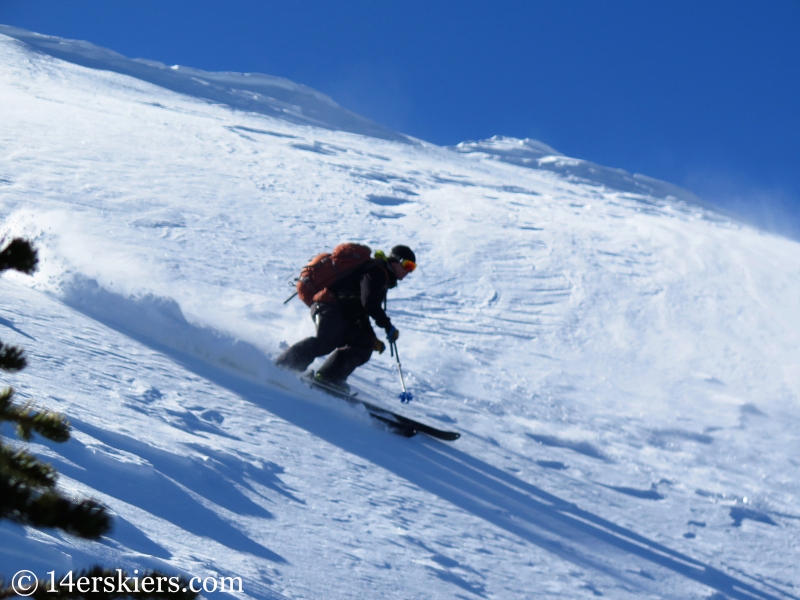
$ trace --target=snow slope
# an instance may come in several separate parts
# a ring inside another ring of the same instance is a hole
[[[87,42],[47,36],[0,24],[0,33],[22,41],[31,50],[87,67],[111,71],[140,79],[174,91],[230,106],[242,110],[276,116],[286,121],[357,133],[374,137],[410,143],[414,140],[340,107],[330,98],[309,87],[298,84],[283,78],[261,74],[221,72],[212,73],[177,65],[167,66],[156,61],[140,59],[131,60],[112,51]]]
[[[196,93],[179,70],[158,67],[159,78],[142,75],[141,64],[92,47],[92,63],[85,60],[86,45],[3,28],[0,32],[0,206],[3,236],[28,236],[39,248],[43,266],[33,278],[8,273],[1,281],[0,339],[26,347],[30,368],[7,378],[20,395],[68,413],[76,430],[69,444],[36,446],[62,472],[62,487],[98,497],[117,514],[115,531],[101,545],[0,523],[0,572],[64,570],[98,562],[131,568],[157,567],[194,576],[241,576],[246,598],[589,598],[799,598],[797,481],[800,380],[800,255],[798,243],[741,226],[666,184],[590,165],[579,172],[546,167],[571,161],[539,142],[495,138],[450,149],[341,123],[301,120],[322,96],[303,87],[290,116]],[[283,304],[299,266],[321,250],[348,239],[384,249],[405,242],[416,250],[420,267],[390,294],[389,312],[401,332],[400,349],[415,403],[402,408],[392,358],[377,355],[351,379],[363,396],[464,435],[455,443],[400,438],[371,425],[365,415],[311,390],[270,364],[284,342],[291,343],[313,331],[303,304]]]

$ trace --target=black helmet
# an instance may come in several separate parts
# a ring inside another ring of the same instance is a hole
[[[389,256],[389,260],[399,262],[403,260],[409,260],[416,263],[416,258],[414,252],[408,247],[404,245],[398,245],[393,247],[391,251]]]

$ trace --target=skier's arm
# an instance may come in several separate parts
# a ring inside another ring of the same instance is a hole
[[[379,266],[375,266],[367,270],[361,280],[361,298],[362,304],[368,315],[374,320],[376,325],[388,331],[392,326],[389,318],[383,309],[382,304],[388,279],[384,269]]]

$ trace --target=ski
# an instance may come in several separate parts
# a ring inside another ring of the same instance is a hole
[[[402,423],[398,420],[376,413],[364,404],[360,399],[356,398],[357,392],[353,393],[347,392],[314,379],[313,372],[310,375],[306,374],[301,377],[310,387],[323,391],[329,395],[344,400],[354,406],[365,406],[371,418],[375,420],[391,432],[404,437],[413,437],[419,431],[410,424]]]
[[[459,439],[461,434],[457,432],[443,430],[430,426],[392,411],[359,399],[354,400],[363,405],[373,417],[381,415],[385,418],[389,418],[394,420],[398,423],[414,428],[419,432],[444,441],[453,441]]]
[[[400,435],[403,437],[412,437],[418,433],[418,429],[410,425],[400,423],[393,419],[384,417],[378,414],[369,411],[370,417],[384,424],[390,432]]]
[[[419,432],[444,441],[454,441],[460,437],[460,433],[438,429],[356,397],[356,393],[349,393],[316,380],[311,376],[306,375],[301,378],[312,387],[325,392],[332,396],[344,400],[353,405],[360,405],[364,407],[372,418],[387,426],[391,432],[406,437],[411,437]]]

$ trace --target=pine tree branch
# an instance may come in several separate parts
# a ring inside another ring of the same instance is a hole
[[[27,361],[23,349],[0,342],[0,369],[8,371],[19,371],[26,367]]]
[[[33,431],[52,441],[60,443],[67,441],[70,437],[69,423],[64,416],[51,411],[34,412],[30,406],[20,408],[20,417],[17,422],[17,430],[18,434],[22,439],[27,441],[31,439],[31,432]]]
[[[0,473],[0,519],[7,518],[23,525],[58,528],[70,534],[87,539],[97,539],[111,530],[111,520],[105,507],[90,499],[76,501],[68,499],[59,492],[52,489],[40,492],[31,488],[24,483]]]
[[[33,431],[54,442],[66,442],[70,436],[70,424],[63,415],[49,410],[35,411],[30,403],[20,406],[12,402],[13,388],[8,388],[0,394],[0,421],[11,421],[17,425],[17,432],[20,438],[26,441],[30,441]]]
[[[37,600],[116,600],[126,598],[134,600],[195,600],[199,594],[190,590],[190,582],[185,577],[169,576],[159,571],[148,571],[134,576],[119,569],[113,570],[95,566],[77,573],[60,576],[50,579],[40,579],[36,587],[36,591],[27,597]],[[6,586],[0,579],[0,600],[19,596],[10,585]]]
[[[16,449],[0,441],[0,476],[19,481],[33,488],[54,488],[58,474],[57,470],[49,464],[42,461],[22,448]]]
[[[11,405],[11,399],[13,395],[14,391],[12,387],[7,387],[0,392],[0,416],[6,408],[6,407]]]
[[[0,271],[12,269],[28,274],[34,273],[38,265],[38,253],[28,240],[20,238],[14,238],[0,253]]]

